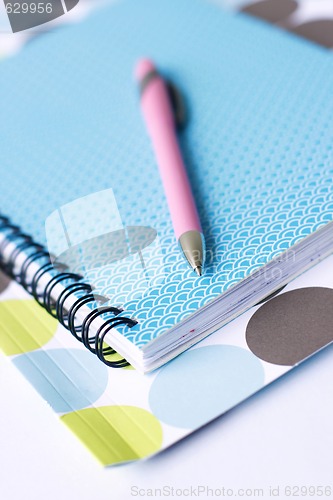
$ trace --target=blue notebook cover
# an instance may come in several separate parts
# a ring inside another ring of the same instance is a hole
[[[143,255],[136,254],[110,265],[86,270],[96,292],[106,295],[112,304],[122,305],[127,315],[138,319],[135,327],[120,330],[134,345],[141,348],[273,259],[332,220],[333,140],[333,66],[330,55],[322,49],[290,35],[283,34],[256,20],[224,12],[201,0],[159,0],[158,5],[152,0],[124,0],[75,27],[68,28],[31,43],[17,58],[3,62],[1,68],[0,91],[2,98],[0,113],[1,141],[1,209],[42,243],[46,243],[45,220],[76,200],[112,189],[117,208],[116,227],[153,227],[158,237]],[[208,258],[204,276],[196,278],[183,260],[175,238],[153,152],[142,121],[133,73],[135,62],[145,54],[154,59],[161,70],[177,84],[186,97],[189,122],[180,139],[206,239]],[[93,205],[89,213],[104,221],[103,209]],[[142,269],[142,257],[147,268]]]

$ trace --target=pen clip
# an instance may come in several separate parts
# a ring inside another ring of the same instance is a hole
[[[182,129],[186,125],[187,117],[185,104],[184,99],[181,93],[175,84],[169,80],[166,80],[166,84],[169,96],[172,106],[174,114],[175,122],[177,128]]]
[[[187,119],[186,109],[183,97],[181,93],[177,87],[172,81],[168,80],[164,80],[167,90],[173,111],[176,127],[181,130],[185,126]],[[146,74],[142,80],[140,84],[140,95],[142,96],[147,88],[154,79],[160,77],[159,73],[154,69]]]

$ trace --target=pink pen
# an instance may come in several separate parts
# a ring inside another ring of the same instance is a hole
[[[176,237],[186,259],[193,270],[201,277],[204,261],[204,239],[198,214],[177,139],[175,117],[167,85],[156,69],[153,63],[146,59],[138,61],[135,74],[140,86],[141,94],[141,105],[148,132],[151,138],[166,196]]]

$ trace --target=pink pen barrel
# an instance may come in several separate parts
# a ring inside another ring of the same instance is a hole
[[[144,81],[144,88],[142,89],[141,102],[142,111],[155,153],[175,233],[177,240],[183,234],[189,231],[195,231],[202,232],[199,218],[177,138],[174,115],[167,87],[162,78],[156,74],[151,78],[146,77],[156,71],[152,62],[144,59],[139,62],[136,69],[136,78],[141,85]]]

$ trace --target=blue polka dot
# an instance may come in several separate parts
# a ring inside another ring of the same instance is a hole
[[[90,352],[77,349],[48,349],[50,350],[36,351],[32,352],[16,357],[13,361],[17,367],[41,395],[53,408],[56,412],[63,413],[77,410],[89,406],[97,400],[104,393],[108,380],[108,368]]]
[[[153,413],[162,421],[173,426],[192,429],[199,427],[214,418],[222,414],[261,388],[264,384],[264,370],[260,360],[247,350],[238,347],[215,345],[194,349],[183,354],[163,367],[152,384],[149,396],[149,402]]]

